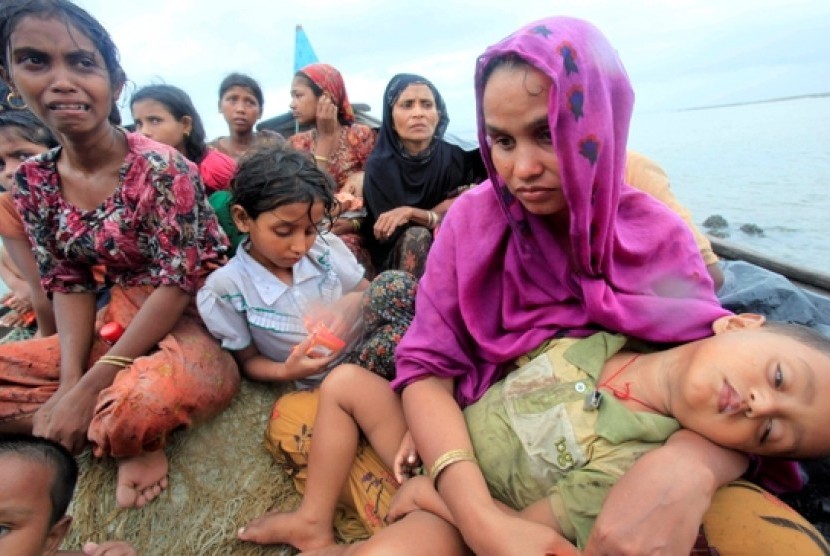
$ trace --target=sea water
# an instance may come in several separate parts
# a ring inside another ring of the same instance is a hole
[[[635,113],[630,136],[629,147],[654,159],[668,172],[675,196],[691,211],[699,226],[711,215],[721,215],[728,223],[728,239],[765,254],[812,269],[830,273],[830,190],[830,96],[697,110],[645,113]],[[753,224],[763,231],[761,235],[751,235],[739,230],[743,224]]]

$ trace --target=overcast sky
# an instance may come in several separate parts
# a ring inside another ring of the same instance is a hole
[[[589,19],[603,31],[618,50],[631,77],[637,97],[635,113],[830,91],[830,0],[459,0],[293,0],[76,0],[107,27],[121,51],[123,65],[134,86],[168,82],[188,91],[205,122],[209,138],[228,131],[217,109],[217,87],[223,76],[234,70],[248,73],[260,82],[265,93],[265,118],[287,111],[293,66],[295,24],[302,24],[319,60],[336,66],[344,76],[351,101],[371,104],[374,115],[380,115],[380,99],[388,79],[397,72],[420,73],[433,81],[446,99],[451,120],[450,132],[470,137],[475,127],[472,77],[475,58],[488,46],[530,21],[551,15],[569,15]],[[126,99],[123,104],[126,123],[130,121]]]

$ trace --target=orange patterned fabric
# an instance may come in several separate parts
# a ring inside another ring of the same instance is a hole
[[[27,237],[23,226],[22,220],[14,204],[11,192],[5,192],[0,193],[0,237],[15,239]]]
[[[208,419],[228,406],[239,387],[240,376],[232,358],[205,329],[195,310],[190,308],[170,332],[159,342],[158,349],[147,355],[137,358],[133,364],[119,373],[111,385],[100,393],[88,434],[96,456],[128,457],[163,447],[171,431]],[[59,385],[60,351],[59,341],[57,335],[0,346],[0,423],[29,416],[51,397]],[[116,286],[111,289],[111,302],[99,312],[96,329],[108,322],[116,321],[126,328],[154,289],[148,286],[125,288]],[[110,348],[95,335],[89,361],[90,366]]]
[[[265,435],[265,446],[283,469],[293,480],[298,491],[304,494],[307,477],[307,467],[320,391],[316,390],[291,392],[279,398],[274,406]],[[366,529],[373,533],[385,526],[385,518],[392,498],[399,487],[391,472],[372,448],[365,440],[361,440],[348,476],[347,485],[341,496],[341,502],[356,512]]]

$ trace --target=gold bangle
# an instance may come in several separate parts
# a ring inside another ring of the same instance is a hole
[[[329,159],[328,157],[323,156],[315,154],[314,157],[315,160],[319,162],[322,162],[328,164],[330,160]]]
[[[440,218],[438,214],[434,211],[430,211],[431,213],[432,220],[431,225],[431,229],[435,229],[440,221]]]
[[[429,475],[435,483],[440,474],[448,467],[456,463],[463,461],[470,461],[475,462],[477,461],[474,453],[468,450],[458,449],[454,450],[450,450],[437,458],[430,469]]]
[[[134,360],[131,358],[119,356],[111,355],[104,355],[97,360],[95,364],[99,363],[108,364],[122,369],[127,367],[132,364]]]
[[[361,223],[359,219],[352,219],[351,222],[354,232],[359,232],[361,228]]]

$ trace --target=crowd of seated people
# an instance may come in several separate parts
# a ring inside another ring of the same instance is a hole
[[[672,194],[667,176],[655,162],[626,148],[634,94],[617,52],[593,24],[564,16],[535,21],[487,49],[477,60],[474,86],[480,162],[444,138],[450,118],[442,94],[427,77],[406,72],[392,76],[383,94],[380,129],[357,123],[341,73],[331,65],[314,62],[294,74],[290,110],[303,131],[286,137],[254,128],[265,107],[263,91],[254,78],[234,71],[220,83],[218,104],[229,133],[208,142],[201,118],[185,90],[168,84],[143,85],[128,99],[133,125],[122,127],[116,102],[128,78],[111,37],[96,19],[70,0],[9,0],[0,7],[0,75],[5,82],[0,113],[0,276],[8,287],[1,326],[21,331],[0,341],[0,433],[39,436],[75,455],[85,450],[117,462],[116,504],[137,511],[166,502],[158,496],[170,487],[165,449],[171,435],[222,413],[246,380],[292,384],[292,391],[278,398],[265,430],[265,445],[281,467],[291,467],[302,502],[294,512],[281,507],[239,527],[240,541],[331,553],[424,553],[418,539],[430,538],[436,554],[688,553],[700,541],[725,554],[776,542],[775,526],[747,519],[698,538],[701,523],[719,522],[744,503],[732,481],[743,477],[774,490],[804,486],[795,460],[765,466],[768,457],[816,457],[830,453],[822,394],[830,388],[830,340],[800,326],[767,323],[763,315],[731,313],[716,297],[724,277],[710,244]],[[336,546],[332,527],[338,503],[353,507],[372,536],[365,544]],[[37,541],[54,551],[65,533],[62,508]],[[758,510],[778,503],[759,489]],[[53,101],[44,91],[65,91]]]

